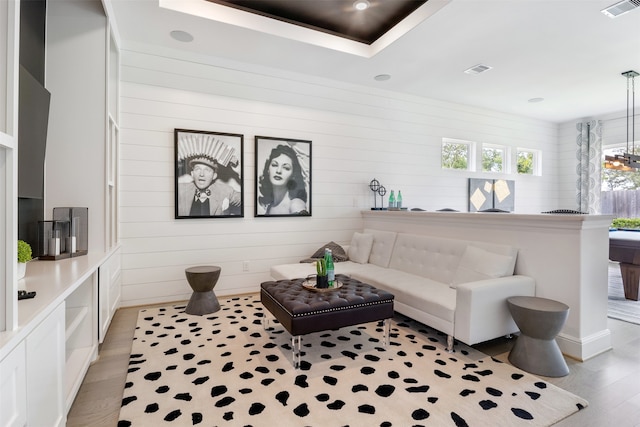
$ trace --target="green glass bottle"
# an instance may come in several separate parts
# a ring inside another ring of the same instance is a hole
[[[396,201],[395,197],[394,192],[395,191],[391,190],[388,203],[388,207],[389,209],[397,207],[396,206]]]
[[[402,208],[402,197],[401,192],[399,189],[396,201],[396,206],[398,209]]]
[[[333,258],[331,249],[325,248],[325,257],[324,255],[326,266],[328,284],[330,288],[334,286],[335,280],[335,271]]]

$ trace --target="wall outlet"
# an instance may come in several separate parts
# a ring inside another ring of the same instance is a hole
[[[249,272],[249,261],[243,261],[242,264],[242,268],[243,272]]]

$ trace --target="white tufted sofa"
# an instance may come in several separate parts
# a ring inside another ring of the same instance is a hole
[[[449,349],[453,349],[454,338],[471,345],[513,333],[519,331],[508,310],[506,298],[520,295],[535,296],[535,283],[533,278],[520,275],[513,275],[518,250],[510,246],[474,241],[458,240],[427,236],[366,229],[361,233],[355,233],[348,249],[349,261],[336,263],[336,274],[345,274],[358,280],[389,291],[395,295],[394,310],[447,334]],[[314,273],[313,264],[298,263],[273,266],[270,273],[274,280],[302,278]]]

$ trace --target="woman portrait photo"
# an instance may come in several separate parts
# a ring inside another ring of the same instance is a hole
[[[297,140],[268,137],[256,136],[255,140],[256,166],[256,209],[255,216],[311,216],[311,141]]]

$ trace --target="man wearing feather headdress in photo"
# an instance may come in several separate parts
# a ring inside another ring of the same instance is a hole
[[[237,191],[231,186],[220,179],[220,175],[227,169],[238,165],[238,160],[235,154],[235,149],[230,147],[220,140],[206,140],[207,136],[199,135],[201,137],[195,144],[185,140],[179,151],[179,160],[184,160],[188,165],[190,178],[185,182],[178,182],[178,216],[202,217],[236,215],[240,215],[242,202],[241,193]],[[193,137],[187,134],[185,138]]]

